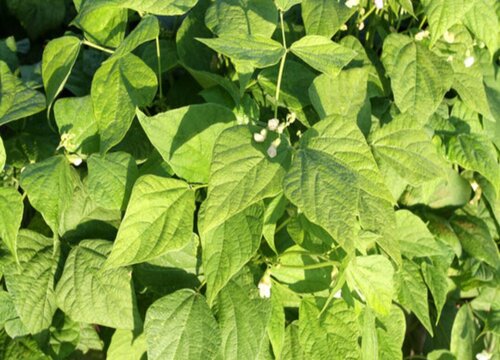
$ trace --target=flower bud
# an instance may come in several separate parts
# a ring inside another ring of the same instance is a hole
[[[448,43],[451,44],[453,43],[455,39],[455,35],[453,33],[446,31],[443,35],[444,40]]]
[[[383,9],[384,5],[384,1],[382,0],[374,0],[374,1],[376,8],[380,10],[381,9]]]
[[[464,60],[464,66],[467,68],[471,67],[474,63],[475,62],[475,58],[472,56],[467,56]]]
[[[359,0],[348,0],[345,2],[345,6],[349,7],[347,8],[352,8],[359,5]]]
[[[280,123],[278,119],[274,118],[273,118],[269,120],[268,119],[268,124],[267,126],[270,131],[276,131]]]
[[[253,137],[255,141],[261,143],[259,142],[264,142],[266,138],[267,134],[267,130],[265,129],[263,129],[259,132],[261,133],[255,133],[254,132]]]
[[[268,149],[267,152],[268,156],[271,158],[272,158],[276,157],[277,153],[277,148],[273,145],[275,144],[271,144]]]
[[[258,284],[259,294],[261,298],[270,298],[271,296],[271,287],[272,285],[270,277],[268,273],[266,272]]]

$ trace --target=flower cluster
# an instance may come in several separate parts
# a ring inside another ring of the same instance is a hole
[[[296,120],[296,114],[292,112],[293,113],[288,114],[284,122],[280,122],[279,119],[275,118],[268,120],[267,124],[267,128],[262,129],[261,131],[253,134],[254,141],[261,143],[265,141],[267,137],[268,131],[276,132],[279,136],[272,142],[267,150],[267,154],[268,154],[270,158],[274,158],[277,154],[277,149],[281,143],[281,139],[280,137],[284,130]]]

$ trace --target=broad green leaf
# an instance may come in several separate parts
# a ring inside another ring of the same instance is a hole
[[[103,155],[94,154],[87,159],[88,175],[86,184],[91,198],[95,201],[96,205],[105,209],[118,210],[124,210],[129,199],[133,184],[138,176],[138,171],[134,160],[131,155],[123,152],[114,152]]]
[[[367,87],[367,79],[368,73],[366,68],[355,68],[342,71],[334,77],[325,74],[317,77],[309,89],[309,96],[314,107],[321,118],[334,114],[340,115],[354,119],[363,106],[366,97]]]
[[[228,109],[222,106],[214,104],[196,104],[165,112],[149,117],[138,111],[137,115],[141,124],[149,139],[164,159],[172,168],[177,175],[191,182],[204,183],[208,182],[214,144],[221,131],[236,123],[236,119],[233,113]]]
[[[91,94],[94,113],[98,125],[101,142],[101,152],[105,152],[122,140],[130,126],[135,115],[135,107],[149,104],[156,94],[157,80],[156,74],[140,59],[131,53],[112,59],[103,63],[94,76],[92,83]]]
[[[146,357],[146,339],[144,333],[139,334],[135,334],[134,331],[128,330],[117,329],[113,335],[106,355],[106,359],[111,360],[141,360]]]
[[[446,302],[448,290],[448,278],[447,274],[449,265],[444,259],[443,257],[433,257],[430,263],[426,262],[422,262],[421,267],[422,275],[432,295],[437,313],[436,323],[438,324],[443,307]]]
[[[344,67],[356,56],[356,52],[332,41],[326,37],[318,35],[308,35],[293,43],[290,48],[290,51],[313,68],[321,72],[334,77],[338,75],[342,69]]]
[[[493,186],[497,194],[500,193],[500,176],[499,165],[497,161],[497,152],[490,140],[485,135],[474,133],[469,134],[462,134],[452,137],[448,145],[448,156],[451,161],[458,164],[466,169],[476,171],[486,178]]]
[[[63,89],[79,54],[81,44],[81,40],[74,36],[65,36],[49,41],[44,50],[42,60],[42,76],[47,100],[48,110],[50,110],[52,103],[57,96]]]
[[[354,251],[357,244],[358,233],[360,229],[382,235],[378,239],[379,243],[395,260],[399,261],[399,246],[391,233],[396,225],[392,205],[393,201],[392,196],[385,186],[369,148],[362,134],[354,122],[346,122],[341,117],[328,117],[318,123],[304,134],[300,141],[300,148],[296,155],[291,167],[284,180],[284,192],[287,198],[301,210],[309,220],[321,226],[348,251]]]
[[[32,206],[41,213],[45,221],[55,234],[57,233],[63,212],[69,204],[68,201],[72,196],[75,187],[79,181],[77,173],[72,167],[64,156],[59,155],[48,158],[44,161],[27,166],[21,175],[20,182],[21,186],[28,195],[28,198]]]
[[[272,139],[270,133],[265,143],[255,143],[252,138],[253,134],[247,126],[236,126],[223,131],[216,140],[213,153],[205,209],[205,216],[201,230],[206,233],[243,209],[265,198],[276,196],[282,191],[282,180],[290,161],[290,153],[285,143],[287,139],[283,139],[277,150],[277,156],[271,159],[266,152]]]
[[[115,7],[132,9],[138,12],[169,16],[182,15],[192,8],[196,4],[198,0],[93,0],[85,3],[81,11],[82,14],[95,8],[104,7]]]
[[[86,8],[85,11],[81,12],[81,7],[76,9],[80,12],[72,22],[73,24],[84,31],[85,37],[93,43],[109,47],[118,47],[124,39],[127,28],[128,9],[113,7],[97,7],[95,8]],[[91,2],[93,1],[86,1],[86,5]]]
[[[433,330],[430,319],[429,312],[427,287],[426,286],[419,267],[411,261],[404,260],[403,265],[395,275],[395,283],[397,291],[397,301],[406,309],[414,313],[428,332],[433,336]]]
[[[441,246],[436,241],[433,236],[427,228],[424,222],[417,216],[407,210],[400,210],[396,212],[397,236],[399,240],[402,255],[405,255],[408,259],[438,255],[443,253]]]
[[[476,339],[479,334],[472,310],[469,304],[465,303],[460,308],[455,318],[451,334],[451,340],[450,349],[457,359],[473,359],[475,356],[478,349],[475,345]]]
[[[266,329],[270,318],[271,308],[270,300],[258,298],[257,288],[253,283],[253,275],[248,271],[244,271],[239,275],[230,280],[226,287],[218,294],[216,304],[216,316],[220,326],[221,336],[222,339],[221,346],[223,358],[228,359],[257,359],[261,348],[265,344],[264,340],[267,339]]]
[[[499,32],[494,30],[499,28],[499,20],[498,13],[494,5],[498,5],[495,0],[476,0],[474,1],[469,1],[474,4],[465,14],[463,21],[467,28],[486,44],[492,57],[499,47]],[[494,15],[496,12],[497,16]]]
[[[0,238],[6,245],[17,261],[17,237],[19,228],[20,228],[24,210],[23,198],[19,192],[13,188],[9,187],[0,187],[0,214],[3,214],[0,218]]]
[[[291,7],[302,2],[302,0],[276,0],[274,1],[279,10],[283,11],[284,12],[288,11]]]
[[[17,315],[15,308],[11,295],[6,291],[0,289],[0,329],[3,329],[6,323],[14,319]]]
[[[392,305],[389,314],[385,316],[377,316],[377,327],[376,329],[378,337],[378,355],[380,360],[391,359],[399,359],[403,358],[402,349],[405,338],[406,324],[404,312],[396,305]],[[379,321],[381,325],[378,324]]]
[[[154,16],[149,16],[149,15],[143,18],[134,29],[125,39],[115,51],[112,57],[118,57],[123,56],[130,53],[140,45],[148,41],[153,40],[159,36],[160,28],[158,23],[158,19]]]
[[[464,16],[474,5],[477,0],[426,0],[422,1],[429,25],[431,38],[431,46],[450,28],[455,24],[461,21]]]
[[[271,312],[269,322],[267,328],[267,332],[272,348],[274,354],[277,359],[281,359],[281,355],[285,349],[285,339],[286,335],[285,331],[286,322],[284,304],[283,300],[287,295],[278,287],[274,286],[271,290]]]
[[[479,218],[471,216],[459,215],[452,218],[450,223],[454,231],[460,240],[463,248],[470,255],[479,260],[483,261],[496,268],[500,263],[498,248],[494,240],[491,236],[486,223]]]
[[[176,359],[180,360],[217,359],[219,354],[221,341],[221,333],[218,325],[212,313],[203,296],[189,289],[183,289],[157,300],[149,307],[146,314],[145,326],[148,354],[148,360],[163,360]]]
[[[296,320],[286,327],[285,337],[282,355],[280,359],[297,360],[304,360],[304,351],[301,345],[299,337],[300,337],[299,332],[299,326]]]
[[[344,0],[337,1],[325,0],[303,0],[301,5],[302,9],[302,16],[306,30],[307,35],[321,35],[330,38],[342,27],[356,11],[355,7],[350,8],[346,6]]]
[[[62,139],[61,144],[68,152],[75,153],[90,154],[99,151],[98,125],[94,116],[92,105],[92,101],[89,95],[84,97],[73,97],[60,99],[55,102],[54,109],[54,115]]]
[[[361,354],[363,359],[374,358],[372,359],[378,360],[378,356],[374,354],[379,354],[379,348],[376,325],[376,318],[373,312],[370,307],[365,307],[363,310],[362,340],[361,347]]]
[[[103,266],[112,248],[112,243],[104,240],[84,240],[72,249],[66,260],[63,272],[56,289],[58,306],[74,320],[86,323],[98,324],[119,329],[133,329],[139,320],[136,307],[130,271],[126,268],[103,270]]]
[[[207,9],[205,20],[207,27],[215,33],[220,36],[224,34],[237,34],[260,35],[264,37],[270,38],[275,30],[278,17],[278,12],[273,0],[218,0]]]
[[[402,113],[407,113],[422,124],[426,123],[428,119],[436,110],[451,86],[453,78],[453,73],[450,64],[419,43],[406,36],[398,34],[391,34],[384,40],[382,60],[391,82],[395,103]]]
[[[19,272],[14,271],[5,275],[5,279],[8,291],[11,295],[17,312],[23,324],[30,333],[35,334],[47,328],[51,324],[53,316],[57,308],[54,287],[54,278],[57,266],[57,259],[54,255],[53,248],[53,240],[31,231],[27,230],[20,230],[17,241],[19,262],[21,267]]]
[[[0,125],[35,114],[45,109],[46,105],[45,97],[39,92],[26,87],[21,80],[11,73],[7,64],[0,60],[0,82],[1,86],[0,91]]]
[[[404,115],[399,115],[388,124],[378,129],[371,133],[368,140],[371,146],[375,158],[377,162],[382,168],[386,166],[391,168],[400,176],[406,180],[413,186],[418,186],[425,182],[436,178],[445,176],[444,169],[444,160],[438,155],[436,146],[432,143],[431,138],[426,131],[421,127],[411,117]]]
[[[262,36],[254,35],[223,35],[218,38],[210,39],[203,39],[197,38],[197,40],[203,43],[215,51],[220,53],[228,57],[234,62],[238,64],[246,64],[256,68],[262,68],[271,66],[277,64],[285,53],[285,50],[280,43]]]
[[[263,204],[259,202],[226,219],[224,222],[208,231],[201,231],[203,267],[207,284],[207,300],[210,305],[219,292],[229,281],[236,273],[238,273],[257,251],[260,245],[262,234],[264,215],[264,208]]]
[[[390,261],[382,255],[370,255],[368,256],[359,256],[352,259],[345,271],[346,281],[351,290],[356,290],[365,299],[369,307],[379,314],[386,315],[390,313],[392,299],[394,295],[394,288],[393,279],[394,269]]]
[[[0,173],[3,171],[6,163],[6,154],[4,144],[2,139],[0,136]]]
[[[122,266],[139,263],[155,258],[169,251],[180,249],[191,239],[194,208],[194,191],[190,189],[188,184],[180,180],[159,177],[152,175],[145,175],[137,180],[134,186],[126,213],[118,232],[112,251],[106,263],[107,268]]]
[[[299,334],[300,344],[303,352],[311,359],[354,360],[360,358],[360,350],[358,339],[361,334],[356,313],[353,308],[351,308],[342,300],[335,300],[326,310],[321,317],[319,314],[324,302],[322,299],[307,297],[302,300],[299,310]]]

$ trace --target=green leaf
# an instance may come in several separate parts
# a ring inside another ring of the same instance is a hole
[[[27,230],[21,230],[17,240],[18,244],[18,256],[21,270],[18,272],[14,271],[5,274],[5,279],[8,291],[10,293],[17,312],[23,324],[30,333],[35,334],[47,328],[51,324],[53,316],[57,308],[54,287],[54,278],[57,266],[57,259],[53,254],[53,240],[31,231]]]
[[[134,160],[131,155],[123,152],[115,152],[104,155],[95,154],[89,157],[87,164],[88,168],[87,187],[91,198],[95,201],[96,205],[106,209],[117,210],[124,210],[129,199],[133,184],[138,176],[138,170]]]
[[[271,66],[277,64],[285,53],[285,50],[280,43],[262,36],[254,35],[230,35],[223,35],[218,38],[212,39],[202,39],[198,38],[196,39],[215,51],[229,57],[234,63],[250,65],[255,68],[262,68]]]
[[[361,334],[356,313],[353,308],[349,307],[346,302],[340,299],[333,302],[320,317],[320,310],[323,304],[323,299],[304,297],[300,305],[299,312],[299,337],[302,350],[305,354],[309,355],[311,359],[325,360],[329,359],[336,360],[354,360],[360,358],[360,350],[358,338]]]
[[[457,359],[473,359],[478,349],[475,345],[476,339],[479,334],[471,307],[465,302],[460,308],[455,318],[451,334],[451,340],[450,349]]]
[[[249,271],[244,271],[241,274],[230,280],[226,287],[217,295],[216,316],[220,326],[221,336],[222,339],[221,346],[223,358],[228,359],[257,359],[261,347],[266,344],[267,336],[266,329],[270,318],[271,304],[269,300],[258,298],[257,288],[253,283],[253,277]]]
[[[495,268],[500,264],[500,260],[498,252],[498,248],[494,240],[491,236],[486,223],[478,217],[460,215],[452,217],[450,223],[454,231],[460,240],[461,243],[464,250],[472,256],[487,263]]]
[[[6,154],[4,144],[2,139],[0,136],[0,173],[3,171],[6,163]]]
[[[469,134],[462,134],[452,137],[448,145],[448,156],[452,162],[456,163],[465,168],[471,170],[476,171],[485,177],[493,186],[498,195],[500,192],[500,178],[499,165],[497,161],[497,152],[490,140],[485,135],[474,133]]]
[[[177,175],[191,182],[202,183],[208,182],[214,144],[220,133],[225,129],[235,124],[236,119],[233,113],[227,108],[214,104],[196,104],[165,112],[149,117],[138,111],[137,115],[141,124],[149,139],[164,159],[172,168]]]
[[[139,334],[135,334],[134,331],[128,330],[117,329],[113,335],[106,355],[106,359],[111,360],[142,360],[146,358],[146,339],[144,333]]]
[[[270,133],[265,143],[255,143],[252,139],[253,134],[247,126],[235,126],[223,131],[216,140],[213,154],[205,208],[205,216],[202,226],[202,231],[206,233],[243,209],[266,198],[278,195],[282,190],[282,180],[290,160],[290,154],[285,143],[285,138],[277,149],[277,156],[270,159],[266,152],[272,140]]]
[[[13,188],[0,187],[0,212],[2,215],[0,218],[0,238],[6,245],[17,261],[17,237],[19,228],[20,228],[24,210],[23,198],[19,192]]]
[[[395,221],[392,206],[393,201],[392,196],[385,186],[369,148],[362,134],[354,122],[347,122],[341,117],[328,117],[318,123],[304,134],[300,141],[300,148],[284,181],[284,192],[287,198],[301,210],[309,220],[321,226],[348,251],[354,251],[357,244],[357,239],[360,228],[381,235],[378,239],[380,244],[395,260],[399,261],[399,247],[391,232],[395,225]]]
[[[273,287],[271,297],[271,312],[267,330],[267,332],[272,348],[274,354],[277,359],[281,359],[282,351],[286,351],[285,344],[286,335],[285,328],[286,322],[284,304],[284,298],[287,296],[277,287]]]
[[[323,0],[303,0],[301,5],[302,9],[302,16],[306,30],[307,35],[321,35],[330,38],[342,27],[356,11],[355,7],[350,8],[346,6],[344,0],[339,1]]]
[[[361,355],[363,359],[373,358],[378,360],[378,358],[375,354],[379,354],[379,349],[377,333],[376,324],[376,318],[370,307],[365,307],[363,310],[363,319],[362,336],[362,340]]]
[[[304,351],[301,345],[299,337],[299,326],[296,320],[286,327],[285,340],[283,348],[283,352],[280,359],[299,360],[304,359]]]
[[[397,236],[399,240],[402,255],[404,255],[409,259],[417,257],[426,257],[444,254],[441,247],[436,241],[433,236],[427,228],[424,222],[417,216],[407,210],[400,210],[396,212]]]
[[[428,332],[433,336],[433,330],[430,319],[429,313],[427,288],[421,274],[419,266],[410,261],[404,260],[403,265],[395,275],[395,281],[397,292],[397,298],[399,303],[406,309],[414,313]]]
[[[25,169],[21,175],[20,182],[21,186],[28,195],[28,198],[32,206],[41,213],[45,221],[55,234],[57,233],[63,212],[68,205],[68,201],[72,196],[75,187],[79,180],[76,172],[69,163],[64,156],[58,155],[49,158],[41,162],[29,165]]]
[[[452,84],[453,74],[451,67],[447,61],[442,59],[421,44],[416,42],[409,37],[398,34],[391,34],[384,40],[382,60],[388,75],[390,77],[396,105],[402,113],[407,113],[422,124],[426,123],[428,118],[435,112]]]
[[[464,16],[474,5],[476,1],[460,0],[425,0],[422,1],[429,25],[431,38],[431,46],[435,44],[447,30],[460,21]]]
[[[74,36],[63,36],[49,42],[44,49],[42,61],[42,75],[47,101],[48,110],[50,110],[52,103],[57,96],[63,89],[79,54],[81,44],[81,40]]]
[[[332,77],[325,74],[317,77],[309,89],[309,96],[314,107],[321,118],[335,114],[354,119],[363,106],[366,97],[368,72],[366,68],[355,68],[342,71],[336,76]]]
[[[308,35],[293,43],[290,48],[290,51],[313,68],[317,70],[333,77],[337,76],[346,65],[356,56],[356,52],[332,41],[326,37],[318,35]]]
[[[446,303],[448,290],[448,278],[447,274],[449,265],[443,257],[433,257],[430,263],[426,262],[422,262],[421,267],[422,275],[433,297],[437,315],[436,323],[438,323],[440,318],[441,312],[445,303]]]
[[[67,140],[62,143],[65,149],[72,153],[90,154],[99,151],[98,125],[93,112],[91,96],[75,97],[59,99],[55,102],[54,109],[54,116],[62,138],[66,137]]]
[[[183,289],[157,300],[149,307],[146,314],[145,329],[148,351],[148,359],[155,360],[162,360],[177,359],[181,360],[216,359],[219,355],[221,340],[221,335],[219,327],[208,305],[202,296],[189,289]]]
[[[211,31],[217,35],[228,34],[237,34],[260,35],[264,37],[270,38],[275,30],[278,17],[278,12],[273,0],[219,0],[212,4],[207,10],[205,18],[206,25]]]
[[[470,2],[474,4],[465,14],[463,21],[465,25],[469,28],[472,33],[486,44],[491,55],[493,57],[499,46],[499,40],[498,31],[494,30],[499,28],[499,17],[492,14],[496,14],[496,7],[495,9],[496,1],[494,0],[476,0]]]
[[[379,359],[398,359],[403,358],[402,350],[405,337],[406,325],[404,312],[396,305],[392,305],[389,314],[385,316],[377,316],[377,327],[376,329],[378,337],[378,353]],[[378,324],[379,321],[381,325]]]
[[[169,251],[180,249],[190,241],[192,234],[192,226],[194,209],[194,191],[190,189],[187,183],[175,179],[163,178],[152,175],[145,175],[137,180],[132,191],[130,201],[123,220],[121,224],[111,253],[106,264],[107,268],[122,266],[139,263],[155,258]]]
[[[352,259],[345,271],[346,281],[350,288],[359,292],[366,301],[369,307],[373,309],[376,313],[383,315],[389,314],[394,293],[393,275],[394,271],[392,264],[388,259],[381,255],[371,255],[369,256],[359,256]]]
[[[123,56],[130,53],[140,45],[148,41],[153,40],[159,36],[160,28],[158,23],[158,19],[154,16],[150,16],[148,15],[141,19],[139,23],[129,35],[125,39],[115,51],[111,58]]]
[[[1,86],[0,91],[0,125],[35,114],[45,109],[46,104],[45,97],[39,92],[26,87],[21,80],[11,73],[7,64],[0,60],[0,82]]]
[[[208,231],[201,231],[203,267],[207,284],[207,300],[210,305],[222,288],[224,288],[231,278],[242,269],[244,265],[248,262],[258,249],[261,241],[264,215],[264,208],[263,204],[259,202],[226,219],[224,222]]]
[[[275,0],[276,5],[278,8],[280,10],[284,12],[288,11],[291,7],[302,2],[302,0]]]
[[[149,13],[157,15],[173,16],[178,15],[182,15],[195,6],[198,0],[95,0],[86,2],[82,8],[81,13],[92,10],[94,8],[115,6],[122,8],[127,8],[142,13]]]
[[[101,152],[105,152],[122,140],[129,128],[135,115],[135,107],[149,104],[156,94],[157,80],[156,74],[140,59],[132,54],[126,54],[103,63],[94,76],[92,83],[91,94],[94,113],[98,125],[101,142]]]
[[[112,247],[112,243],[104,240],[84,240],[72,249],[66,261],[63,272],[56,289],[58,306],[74,320],[86,323],[98,324],[119,329],[133,329],[137,323],[137,312],[130,271],[126,268],[103,270],[103,266]]]
[[[413,186],[418,186],[425,182],[436,178],[445,176],[444,167],[444,160],[438,155],[436,146],[432,143],[431,138],[423,128],[419,126],[417,122],[407,115],[399,115],[393,119],[390,123],[376,130],[370,134],[368,141],[371,145],[374,156],[377,162],[381,168],[388,167],[392,169],[400,176],[406,180]]]

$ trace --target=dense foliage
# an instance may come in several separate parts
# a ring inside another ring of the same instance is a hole
[[[499,231],[500,213],[500,142],[499,1],[487,0],[0,0],[0,359],[7,359],[274,359],[500,359]]]

